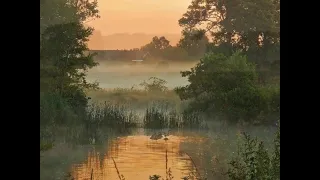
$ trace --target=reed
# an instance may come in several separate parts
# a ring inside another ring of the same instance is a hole
[[[118,175],[119,180],[123,180],[123,178],[124,180],[123,175],[121,175],[118,169],[115,161],[113,157],[111,157],[113,161],[114,165]]]

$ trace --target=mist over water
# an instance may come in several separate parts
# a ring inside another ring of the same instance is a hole
[[[158,140],[159,141],[150,140],[149,136],[141,135],[133,135],[135,136],[118,137],[113,140],[108,147],[108,151],[102,154],[95,151],[90,152],[86,161],[72,166],[72,173],[75,180],[90,179],[91,173],[94,179],[107,179],[114,180],[118,179],[118,175],[114,163],[115,162],[119,171],[120,171],[123,176],[131,180],[141,180],[148,179],[149,175],[157,174],[162,177],[166,177],[166,173],[169,168],[174,177],[178,178],[187,176],[191,172],[195,170],[189,157],[185,153],[181,152],[180,146],[183,141],[185,141],[186,137],[174,136],[170,136],[170,141]]]
[[[120,63],[102,62],[104,63],[99,63],[99,65],[88,72],[87,80],[91,82],[98,81],[101,88],[130,88],[136,84],[135,88],[139,88],[138,85],[145,80],[147,80],[151,77],[156,77],[167,81],[167,87],[171,89],[178,86],[183,86],[188,84],[187,78],[181,77],[180,71],[188,70],[193,67],[195,63],[169,63],[169,67],[163,68],[158,67],[157,64],[143,64],[145,63],[131,65],[131,62],[125,63]]]

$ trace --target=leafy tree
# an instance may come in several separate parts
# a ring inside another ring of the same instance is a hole
[[[40,0],[40,35],[47,28],[53,25],[60,24],[75,22],[81,22],[81,23],[89,21],[95,18],[99,18],[99,12],[97,8],[97,0]]]
[[[42,0],[40,3],[40,92],[49,93],[57,93],[67,100],[72,107],[85,107],[87,100],[83,89],[96,87],[96,84],[91,84],[86,81],[86,71],[96,65],[92,58],[94,54],[86,53],[89,50],[87,46],[88,37],[92,34],[93,29],[89,27],[85,27],[83,23],[93,18],[98,18],[97,1],[95,0],[56,0],[48,1]]]
[[[185,71],[181,72],[183,77],[187,77],[190,84],[184,87],[176,88],[176,91],[182,100],[186,100],[190,99],[193,100],[189,107],[194,111],[199,111],[215,113],[224,116],[232,122],[236,122],[240,119],[247,121],[252,120],[260,114],[261,110],[266,108],[267,104],[267,100],[262,95],[258,85],[257,86],[258,76],[254,64],[248,62],[246,56],[242,55],[240,51],[238,51],[231,56],[226,56],[222,54],[209,53],[204,56],[196,66],[189,71]]]
[[[188,53],[184,48],[178,47],[176,47],[172,46],[174,47],[169,47],[162,51],[161,56],[163,59],[170,60],[187,60],[192,58],[188,55]]]
[[[280,0],[224,0],[193,0],[187,11],[179,21],[179,25],[187,29],[195,29],[206,26],[205,31],[210,33],[213,38],[213,43],[215,46],[223,44],[230,44],[223,47],[240,49],[247,53],[249,60],[267,60],[267,59],[272,51],[279,58],[279,51],[277,50],[280,44]]]
[[[200,40],[205,34],[209,33],[212,38],[212,42],[207,47],[207,53],[196,66],[189,71],[182,72],[182,77],[188,77],[190,85],[176,89],[181,99],[191,99],[190,109],[194,110],[207,111],[218,114],[223,115],[228,119],[235,122],[240,119],[250,121],[264,114],[272,112],[279,112],[279,108],[280,104],[279,99],[280,95],[279,88],[261,86],[267,80],[279,76],[280,44],[280,0],[259,0],[255,1],[251,0],[193,0],[187,11],[179,21],[180,26],[184,27],[186,32],[192,32],[190,38]]]
[[[201,57],[206,52],[207,46],[209,43],[208,37],[200,33],[203,33],[203,31],[195,30],[191,30],[189,31],[186,30],[182,31],[182,37],[176,46],[186,50],[187,51],[189,56],[197,57]],[[200,34],[200,37],[196,37],[199,36]]]
[[[159,37],[155,36],[150,43],[142,47],[141,48],[142,51],[150,53],[153,56],[161,56],[161,53],[166,49],[170,47],[171,47],[170,42],[163,36]]]

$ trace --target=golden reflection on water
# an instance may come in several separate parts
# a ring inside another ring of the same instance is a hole
[[[191,160],[188,155],[180,151],[180,143],[186,139],[186,138],[175,136],[170,136],[168,141],[162,140],[150,140],[148,136],[129,136],[125,137],[120,137],[114,140],[112,144],[108,149],[108,152],[102,156],[96,152],[92,152],[88,154],[87,161],[81,164],[75,164],[72,168],[72,175],[75,180],[83,180],[87,179],[90,180],[92,175],[94,180],[117,180],[119,179],[115,165],[112,159],[113,158],[120,173],[120,174],[124,176],[126,180],[148,180],[149,176],[157,174],[166,180],[166,171],[170,168],[172,176],[176,179],[179,179],[186,176],[195,171]]]

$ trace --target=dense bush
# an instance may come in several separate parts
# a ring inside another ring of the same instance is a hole
[[[67,121],[74,120],[76,115],[80,116],[84,114],[87,104],[87,98],[84,92],[85,89],[97,87],[97,84],[91,84],[86,81],[86,74],[87,70],[97,65],[93,59],[93,55],[85,52],[89,50],[87,44],[88,38],[92,33],[93,29],[84,25],[85,21],[92,18],[98,17],[97,2],[94,0],[75,2],[67,0],[56,0],[52,1],[41,1],[40,4],[40,95],[40,122],[63,123],[67,123]]]
[[[77,119],[77,116],[74,110],[65,98],[63,98],[60,94],[56,93],[40,93],[40,125],[45,126],[43,125],[61,124],[65,124],[68,122],[73,121]]]
[[[184,87],[176,88],[176,91],[182,100],[186,100],[191,99],[192,101],[189,106],[188,110],[207,112],[213,113],[217,115],[226,117],[231,122],[236,122],[241,119],[241,120],[251,122],[263,112],[267,112],[276,110],[279,103],[278,101],[279,89],[262,87],[258,82],[258,75],[254,64],[247,61],[247,58],[239,50],[230,56],[226,56],[222,54],[211,53],[207,53],[194,68],[189,71],[180,72],[183,77],[187,77],[190,84]]]

